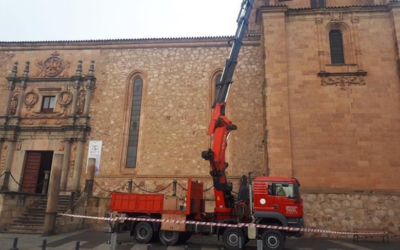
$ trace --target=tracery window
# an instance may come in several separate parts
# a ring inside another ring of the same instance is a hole
[[[129,129],[128,148],[127,153],[126,168],[134,168],[136,167],[138,147],[139,133],[140,118],[142,98],[143,82],[142,77],[136,77],[133,81],[133,96],[131,106],[131,112],[129,125]]]
[[[343,64],[345,63],[344,54],[343,41],[342,32],[339,30],[331,30],[329,34],[330,49],[331,55],[331,63],[334,64]]]

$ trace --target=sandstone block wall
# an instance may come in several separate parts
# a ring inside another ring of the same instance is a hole
[[[196,42],[196,46],[173,44],[167,47],[154,44],[149,48],[140,45],[131,49],[123,47],[114,49],[105,47],[97,50],[95,45],[88,49],[78,50],[63,50],[55,46],[43,46],[47,50],[17,50],[10,57],[5,51],[3,57],[1,87],[6,90],[7,82],[5,77],[11,69],[13,61],[20,61],[18,75],[22,74],[21,64],[31,60],[30,77],[35,78],[40,69],[36,62],[47,58],[56,49],[64,61],[71,62],[67,72],[69,76],[74,75],[78,59],[83,61],[83,73],[86,74],[91,59],[96,61],[95,74],[97,81],[92,97],[90,115],[90,125],[92,129],[87,140],[103,140],[103,145],[100,172],[95,178],[110,180],[128,175],[145,178],[152,177],[170,180],[174,177],[180,177],[184,179],[189,176],[203,178],[208,178],[208,165],[201,157],[201,152],[209,147],[209,139],[205,133],[209,122],[212,84],[211,77],[216,70],[222,68],[229,53],[229,48],[226,44],[227,38],[213,42]],[[263,156],[263,139],[262,66],[262,58],[258,39],[244,46],[239,58],[244,63],[238,64],[231,95],[234,100],[229,105],[229,116],[240,128],[231,135],[228,159],[231,167],[227,170],[229,175],[237,177],[253,169],[258,174],[264,173]],[[124,100],[133,93],[127,92],[128,86],[132,85],[133,77],[139,75],[143,78],[144,83],[137,168],[133,169],[126,169],[124,163],[128,143],[123,140],[127,133],[124,128],[128,122],[127,117],[131,104]],[[70,168],[68,172],[68,189],[71,183],[77,151],[76,142],[72,142]],[[1,153],[0,170],[4,168],[8,143],[5,142]],[[36,145],[37,135],[30,138],[23,138],[20,145]],[[17,158],[24,155],[26,150],[43,150],[42,148],[22,147]],[[23,173],[22,169],[12,170],[18,180]],[[88,143],[86,143],[83,164],[85,170]],[[85,179],[82,174],[81,183]]]
[[[378,11],[368,17],[361,13],[345,14],[338,11],[335,15],[342,16],[334,22],[347,26],[351,33],[351,40],[344,40],[344,46],[354,47],[359,46],[361,56],[349,55],[349,61],[366,72],[365,81],[344,86],[334,85],[324,85],[318,73],[322,71],[337,72],[342,66],[330,65],[330,57],[328,35],[332,22],[331,14],[327,12],[318,16],[312,14],[305,16],[290,15],[285,18],[285,33],[272,28],[278,25],[277,17],[279,13],[264,13],[264,32],[265,42],[267,89],[279,90],[271,87],[275,84],[283,86],[279,81],[287,77],[283,73],[287,70],[289,105],[284,102],[285,98],[280,98],[278,102],[273,102],[274,97],[267,94],[267,122],[268,136],[267,143],[273,143],[270,139],[276,136],[277,127],[271,118],[277,110],[284,111],[286,106],[290,106],[290,145],[292,150],[291,157],[293,164],[293,175],[299,178],[304,186],[326,188],[380,189],[395,190],[399,189],[399,173],[400,128],[399,117],[400,97],[397,64],[394,30],[390,28],[393,22],[388,12]],[[268,145],[267,152],[270,163],[279,158],[274,151],[278,148]],[[287,42],[287,50],[282,50],[276,41]],[[275,65],[273,70],[268,72],[269,64]],[[356,53],[352,49],[349,53]],[[280,129],[285,128],[282,123]],[[320,55],[325,55],[321,60]],[[287,64],[281,63],[287,60]],[[279,117],[284,117],[285,113]]]
[[[334,193],[330,194],[314,192],[307,192],[303,195],[306,227],[315,228],[342,231],[351,231],[355,228],[371,228],[388,230],[393,235],[400,235],[400,222],[398,218],[400,217],[400,204],[398,195],[382,194],[353,194],[344,192],[340,193]],[[313,234],[307,234],[309,237]]]
[[[209,93],[211,87],[210,76],[216,69],[220,68],[230,50],[224,47],[210,48],[179,48],[120,50],[103,50],[98,64],[99,70],[97,74],[105,77],[99,77],[93,100],[92,119],[91,125],[96,129],[92,131],[90,138],[102,138],[103,144],[102,167],[98,178],[118,177],[118,173],[130,173],[145,177],[163,176],[170,179],[175,176],[186,176],[201,177],[208,176],[207,163],[200,158],[201,151],[209,148],[209,141],[206,132],[209,120],[211,97]],[[263,170],[262,162],[263,152],[263,134],[261,129],[263,121],[261,85],[262,79],[260,48],[244,46],[240,60],[244,62],[238,65],[231,94],[233,101],[229,108],[230,117],[240,128],[232,134],[230,141],[230,166],[229,173],[236,174],[247,173],[249,169],[256,169],[260,174]],[[126,88],[133,81],[130,77],[132,72],[138,72],[144,81],[144,88],[140,128],[138,160],[136,169],[126,169],[122,162],[126,152],[126,145],[121,145],[122,139],[123,118],[128,108],[121,100],[127,95]]]

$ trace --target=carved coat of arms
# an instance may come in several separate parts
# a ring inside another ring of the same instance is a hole
[[[60,57],[56,56],[52,56],[45,60],[43,66],[44,73],[48,76],[52,77],[56,76],[62,72],[64,68],[64,63],[62,59]]]

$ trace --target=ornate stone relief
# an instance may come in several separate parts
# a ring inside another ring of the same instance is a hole
[[[61,118],[61,119],[41,119],[29,119],[29,118],[21,121],[21,124],[24,125],[58,125],[65,124],[65,120]]]
[[[343,20],[343,13],[339,12],[331,12],[330,15],[331,22],[342,22]]]
[[[7,120],[5,116],[1,116],[0,119],[0,125],[5,125]]]
[[[64,109],[72,102],[73,98],[73,94],[71,92],[67,91],[62,91],[61,93],[60,91],[58,98],[58,102],[63,109]]]
[[[48,118],[61,117],[66,115],[66,111],[64,108],[62,112],[45,113],[39,112],[31,112],[26,114],[26,117],[44,117]]]
[[[38,94],[32,91],[31,91],[27,93],[26,92],[24,102],[28,110],[29,110],[37,103],[39,98]]]
[[[14,92],[11,99],[10,106],[9,114],[11,115],[15,115],[16,113],[16,111],[18,104],[19,95],[20,93],[16,91],[17,92]]]
[[[361,75],[345,76],[341,75],[343,76],[323,76],[322,79],[322,86],[332,86],[347,87],[351,85],[364,85],[366,84],[364,78],[365,77]]]
[[[322,24],[323,22],[323,18],[322,17],[318,17],[315,19],[315,23],[318,24]]]
[[[352,16],[351,18],[351,22],[354,23],[359,23],[359,17],[355,16]]]
[[[36,72],[35,77],[68,77],[68,71],[70,67],[71,63],[70,61],[64,61],[59,55],[57,51],[55,51],[50,55],[52,56],[43,61],[40,61],[36,62],[36,66],[38,67],[38,71]]]

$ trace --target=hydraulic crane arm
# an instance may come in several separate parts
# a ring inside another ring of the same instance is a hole
[[[210,173],[213,178],[215,199],[216,204],[215,211],[217,213],[230,213],[232,207],[234,203],[234,199],[231,193],[232,189],[232,184],[227,182],[225,171],[229,165],[225,160],[225,153],[227,145],[227,140],[231,131],[238,129],[225,115],[225,107],[229,92],[239,53],[245,33],[247,29],[251,12],[253,6],[254,0],[243,0],[237,21],[238,23],[238,27],[234,38],[232,41],[231,51],[226,63],[220,79],[216,86],[216,90],[215,99],[213,103],[213,112],[207,133],[208,135],[212,136],[212,148],[207,151],[203,151],[202,156],[204,159],[209,161],[211,169]]]

